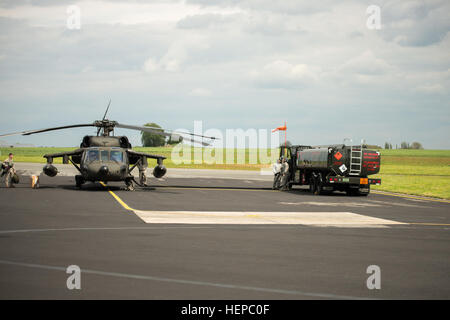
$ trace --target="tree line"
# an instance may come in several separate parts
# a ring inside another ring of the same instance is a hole
[[[395,145],[395,149],[414,149],[418,150],[419,149],[424,149],[421,143],[419,142],[413,142],[411,143],[407,142],[403,142],[400,144],[400,148],[399,148],[397,144]],[[388,142],[385,142],[385,146],[384,149],[394,149],[392,144]]]

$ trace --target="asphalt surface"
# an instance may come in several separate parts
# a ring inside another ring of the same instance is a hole
[[[315,196],[301,189],[286,192],[272,191],[270,181],[211,178],[169,178],[165,181],[151,180],[152,187],[126,192],[121,184],[114,183],[105,187],[99,184],[88,184],[81,190],[75,190],[73,177],[43,177],[39,190],[30,189],[28,178],[23,177],[15,189],[5,189],[2,181],[0,189],[0,299],[359,299],[450,299],[450,203],[425,199],[371,193],[368,197],[351,197],[338,193],[328,196]],[[65,284],[69,276],[65,268],[75,264],[81,268],[81,290],[69,290]],[[369,290],[366,284],[368,277],[367,268],[371,265],[379,266],[381,273],[381,289]],[[340,225],[335,220],[341,213],[356,224]],[[215,212],[222,212],[233,224],[217,220]],[[155,215],[164,216],[170,223],[153,220]],[[321,222],[307,223],[316,214],[322,218]],[[284,214],[290,217],[289,223],[279,223]],[[265,219],[270,212],[278,215],[276,220]],[[245,212],[240,216],[229,215],[236,212]],[[377,223],[366,224],[365,220]]]

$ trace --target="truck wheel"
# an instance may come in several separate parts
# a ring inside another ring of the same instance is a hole
[[[366,191],[361,191],[361,189],[358,189],[357,191],[357,195],[362,196],[367,196],[370,192],[370,187],[369,185]]]

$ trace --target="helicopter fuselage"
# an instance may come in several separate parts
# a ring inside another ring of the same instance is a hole
[[[124,181],[129,175],[129,162],[125,149],[118,147],[90,147],[85,150],[81,158],[80,171],[85,181]]]
[[[56,167],[52,165],[53,158],[62,157],[64,163],[72,163],[80,173],[80,175],[75,176],[76,184],[79,188],[84,183],[88,181],[94,182],[123,181],[130,187],[134,177],[131,173],[136,166],[139,170],[139,177],[140,185],[146,185],[146,170],[148,166],[147,158],[157,159],[157,164],[153,171],[153,175],[158,179],[165,175],[166,169],[163,164],[164,156],[154,155],[133,151],[127,137],[123,136],[119,137],[109,136],[85,136],[82,141],[80,148],[70,152],[43,155],[48,160],[42,171],[48,176],[53,177],[57,175],[58,171]]]

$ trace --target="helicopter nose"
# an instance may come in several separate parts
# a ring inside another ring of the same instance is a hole
[[[104,176],[108,174],[109,170],[109,168],[108,167],[104,165],[105,166],[101,166],[99,170],[99,174]]]

